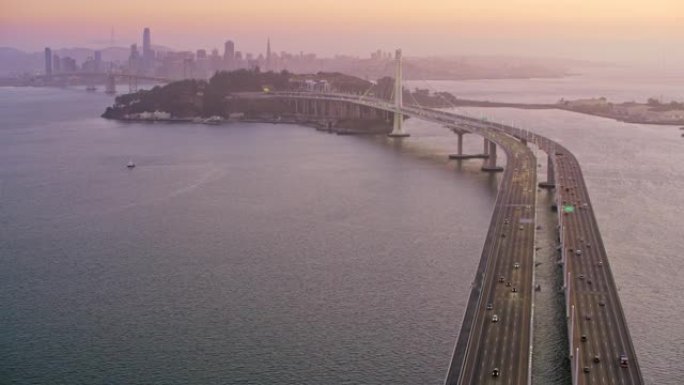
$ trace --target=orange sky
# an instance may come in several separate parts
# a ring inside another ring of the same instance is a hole
[[[128,0],[106,1],[74,0],[0,0],[0,46],[11,46],[35,51],[44,46],[101,46],[108,41],[113,26],[118,46],[140,41],[141,30],[146,26],[152,28],[155,43],[182,49],[220,47],[225,38],[235,40],[240,50],[262,52],[266,36],[270,35],[277,50],[318,52],[327,55],[337,52],[364,55],[377,48],[390,49],[401,46],[409,54],[494,54],[545,55],[608,59],[642,58],[648,54],[683,59],[684,23],[684,0],[345,0],[263,0],[255,1],[233,0]]]

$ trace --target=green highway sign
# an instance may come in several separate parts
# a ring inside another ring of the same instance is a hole
[[[567,213],[573,213],[575,208],[571,205],[564,205],[563,207],[563,211]]]

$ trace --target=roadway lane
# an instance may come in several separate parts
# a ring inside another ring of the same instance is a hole
[[[490,132],[486,137],[500,145],[507,154],[507,166],[501,183],[490,226],[481,258],[484,268],[478,271],[482,283],[473,287],[473,292],[480,295],[471,295],[467,311],[466,320],[470,325],[464,324],[455,351],[446,384],[527,384],[529,378],[530,316],[533,291],[532,276],[533,272],[534,210],[536,187],[535,159],[530,150],[517,140],[498,132]],[[500,376],[496,378],[491,375],[494,368],[499,368]],[[463,356],[456,354],[462,346],[466,342]],[[497,323],[491,320],[495,314],[498,318]],[[487,304],[492,304],[492,310],[487,310]],[[503,282],[499,282],[499,277],[503,277]]]
[[[561,226],[561,241],[565,260],[564,273],[568,278],[567,306],[571,311],[568,328],[572,328],[571,350],[580,354],[572,361],[573,375],[576,384],[637,385],[644,383],[612,274],[606,252],[595,217],[579,163],[573,154],[559,144],[541,136],[523,132],[509,127],[509,133],[535,141],[552,159],[556,175],[556,197],[559,208],[559,222]],[[619,358],[623,353],[628,357],[627,368],[620,367]],[[563,206],[572,206],[566,214]],[[594,358],[598,355],[598,363]]]

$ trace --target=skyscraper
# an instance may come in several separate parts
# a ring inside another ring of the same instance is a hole
[[[142,57],[143,67],[145,71],[149,71],[152,69],[154,61],[154,52],[151,45],[151,33],[149,28],[144,28],[143,38]]]
[[[234,59],[235,53],[235,48],[234,43],[232,40],[228,40],[225,42],[224,49],[224,60],[228,61]]]
[[[235,68],[235,48],[233,40],[227,40],[224,45],[224,68],[231,70]]]
[[[45,49],[45,73],[47,77],[51,77],[52,73],[53,66],[52,65],[52,60],[53,58],[51,49],[47,46]]]
[[[272,66],[271,46],[270,43],[270,36],[267,40],[267,44],[266,61],[266,70],[269,71],[273,69]]]

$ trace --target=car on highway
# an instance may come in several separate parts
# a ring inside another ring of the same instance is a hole
[[[594,354],[593,362],[596,363],[600,363],[600,357],[597,353],[595,356]]]
[[[497,315],[495,315],[497,314],[493,315],[491,321],[494,322],[498,322],[499,319]]]
[[[590,368],[587,366],[585,366],[583,370],[585,374],[586,373],[590,373]]]
[[[491,310],[493,309],[493,305],[494,304],[490,303],[486,305],[486,310]]]
[[[619,357],[619,361],[620,367],[625,368],[629,367],[628,366],[628,360],[626,354],[622,353]]]
[[[516,269],[518,269],[520,267],[520,263],[516,262],[515,262],[513,267]]]
[[[597,264],[599,266],[603,266],[603,262],[599,260]]]
[[[503,283],[505,279],[504,276],[499,276],[498,282],[499,281],[501,283]]]
[[[578,277],[578,279],[582,280],[586,277],[582,274],[580,274]]]
[[[577,256],[581,256],[582,255],[582,251],[580,249],[576,249],[575,252],[575,253]]]
[[[492,376],[494,377],[498,377],[500,376],[500,372],[498,368],[494,368],[492,371]]]

